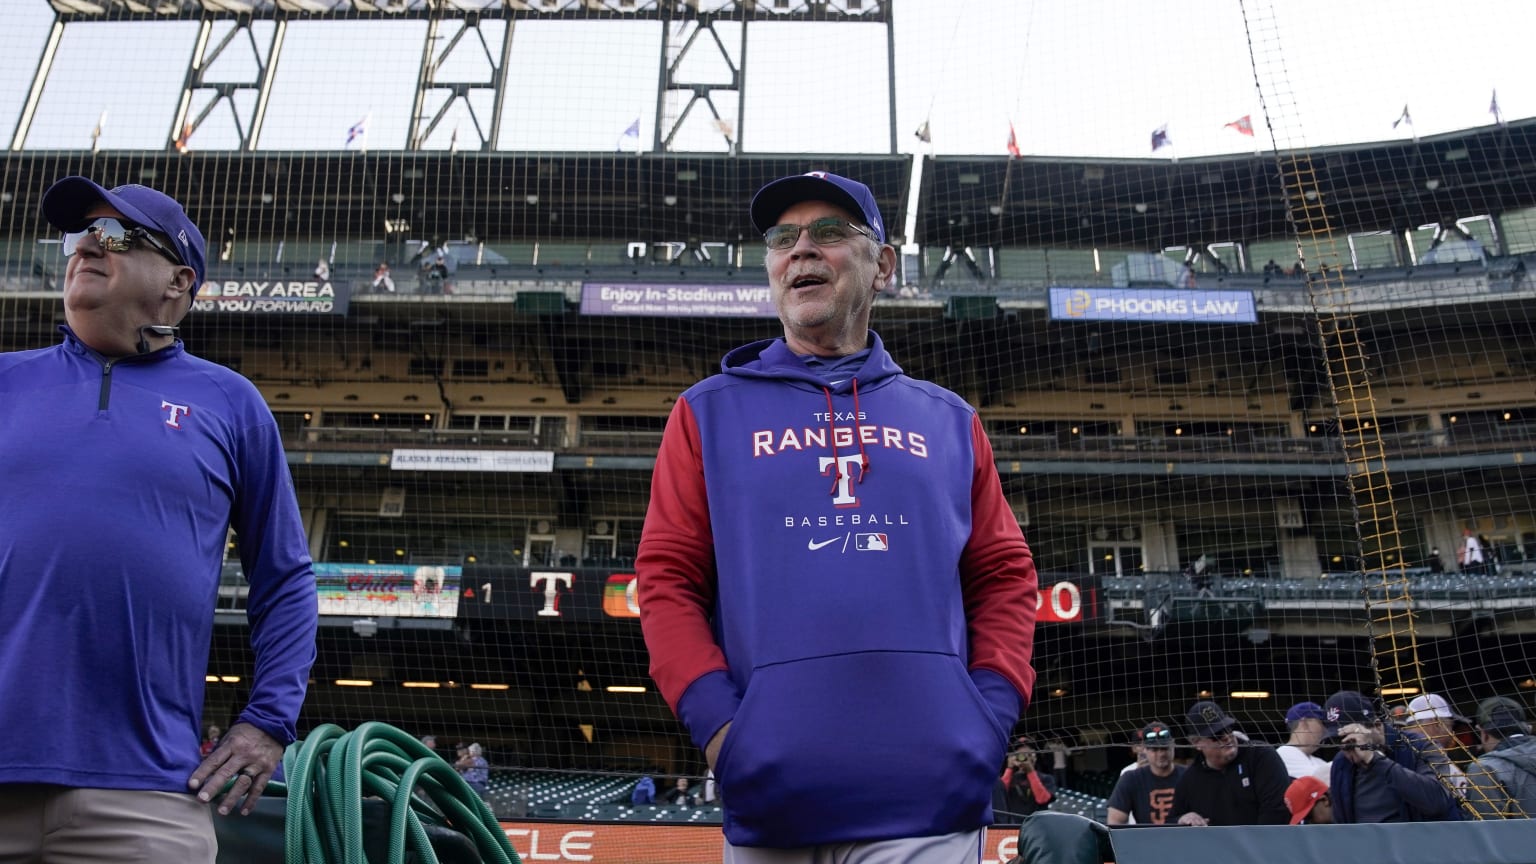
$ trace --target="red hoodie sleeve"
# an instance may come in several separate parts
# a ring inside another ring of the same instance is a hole
[[[972,483],[972,532],[961,556],[960,571],[970,642],[970,671],[988,670],[1002,677],[1017,691],[1020,711],[1029,703],[1035,676],[1031,663],[1038,593],[1037,578],[1033,557],[1002,490],[992,450],[978,415],[972,422],[973,449],[976,455]]]
[[[664,698],[676,714],[680,700],[691,684],[708,673],[728,669],[723,652],[715,642],[710,623],[717,587],[712,535],[697,424],[687,400],[679,399],[673,407],[661,444],[653,476],[650,500],[635,565],[642,631],[651,659],[650,672]]]

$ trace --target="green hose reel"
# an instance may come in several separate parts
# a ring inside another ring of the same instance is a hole
[[[370,864],[364,852],[364,798],[379,798],[389,806],[388,864],[405,864],[409,850],[413,861],[440,864],[429,837],[429,826],[446,827],[467,836],[484,864],[522,864],[489,806],[463,779],[454,768],[412,736],[383,722],[366,722],[349,733],[331,723],[318,727],[306,738],[287,747],[283,759],[284,784],[269,784],[267,794],[286,794],[285,855],[287,864]]]

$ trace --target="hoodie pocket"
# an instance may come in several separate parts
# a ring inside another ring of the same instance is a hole
[[[717,761],[717,777],[726,807],[726,835],[734,844],[792,846],[832,841],[935,834],[977,828],[986,821],[992,788],[1003,761],[1006,738],[957,656],[939,653],[868,652],[808,659],[756,668]]]

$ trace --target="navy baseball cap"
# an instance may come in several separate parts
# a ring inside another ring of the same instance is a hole
[[[1326,722],[1326,716],[1323,708],[1314,702],[1307,701],[1295,704],[1287,712],[1285,718],[1287,725],[1292,725],[1303,719],[1312,718]]]
[[[1357,691],[1346,690],[1337,692],[1327,699],[1324,708],[1324,720],[1330,735],[1336,735],[1340,726],[1359,723],[1366,725],[1382,722],[1382,715],[1374,700]]]
[[[1187,712],[1187,723],[1189,736],[1201,738],[1212,738],[1236,725],[1236,720],[1225,712],[1219,705],[1211,701],[1200,701],[1193,704]]]
[[[174,250],[184,264],[195,271],[195,279],[191,292],[193,299],[206,278],[205,238],[177,201],[161,192],[139,184],[121,185],[109,190],[82,176],[69,176],[55,182],[45,193],[42,204],[43,215],[54,228],[66,232],[79,230],[86,224],[86,215],[96,203],[105,202],[139,225],[153,230],[168,237]]]
[[[803,201],[823,201],[834,204],[861,218],[881,244],[886,242],[886,234],[883,221],[871,190],[863,183],[823,171],[813,171],[805,174],[786,177],[770,182],[758,191],[751,202],[750,211],[753,224],[760,234],[772,228],[787,209]]]

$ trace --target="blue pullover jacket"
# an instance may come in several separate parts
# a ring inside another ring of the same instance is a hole
[[[1007,735],[1026,703],[1033,680],[1030,659],[1037,593],[1033,560],[1001,489],[989,443],[974,410],[952,392],[904,375],[872,332],[870,357],[844,381],[829,387],[778,339],[731,351],[718,374],[687,390],[676,404],[658,455],[650,506],[636,564],[641,619],[658,686],[701,748],[731,721],[715,770],[723,803],[725,835],[734,845],[778,847],[935,835],[974,829],[991,821],[991,790],[1002,767]]]
[[[248,609],[255,663],[246,706],[238,716],[285,744],[291,742],[315,651],[317,598],[308,550],[276,424],[256,389],[236,372],[187,354],[180,342],[153,353],[108,361],[81,343],[66,329],[62,345],[0,357],[0,783],[47,783],[67,786],[188,792],[187,780],[198,764],[204,684],[227,529],[235,528],[250,589]]]

